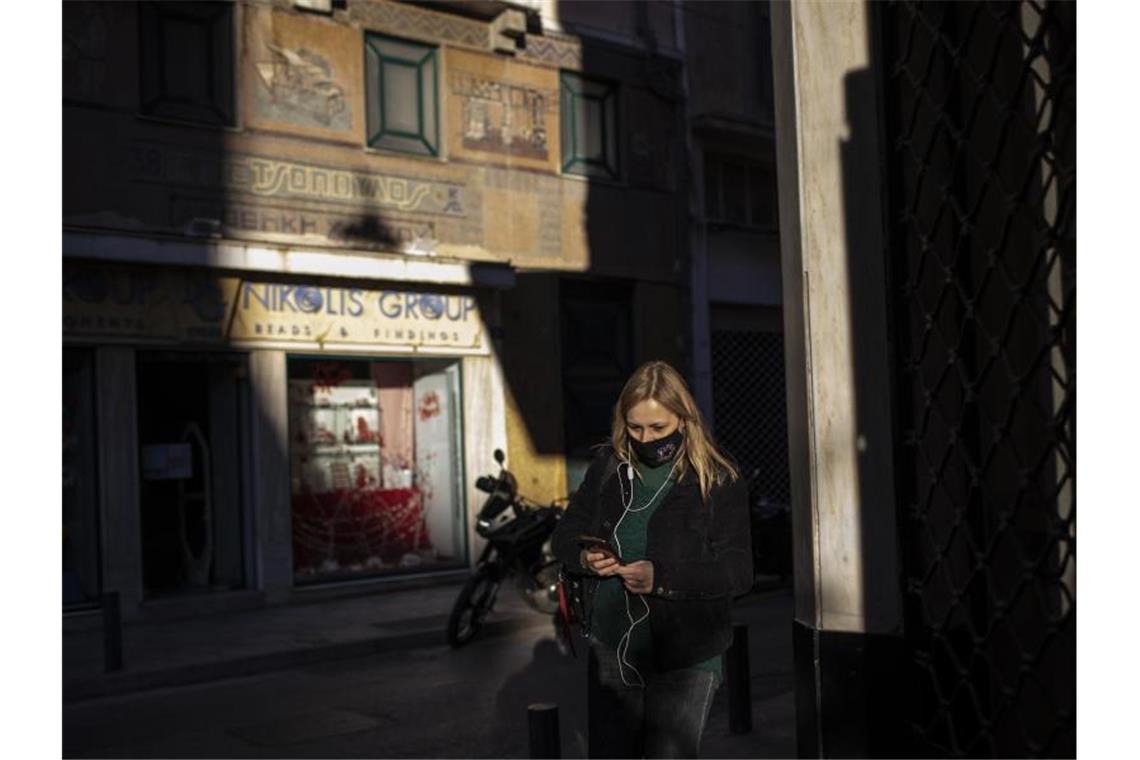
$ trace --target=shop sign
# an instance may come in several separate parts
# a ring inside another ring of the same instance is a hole
[[[109,270],[95,267],[68,267],[64,275],[64,337],[241,347],[278,346],[357,352],[375,352],[386,348],[452,350],[462,353],[485,353],[483,321],[472,294],[445,294],[399,290],[376,290],[297,283],[270,282],[171,272]]]
[[[399,291],[376,291],[346,288],[242,282],[230,335],[233,340],[255,342],[268,340],[302,342],[341,347],[367,347],[379,345],[398,345],[474,349],[481,348],[483,328],[473,296]]]

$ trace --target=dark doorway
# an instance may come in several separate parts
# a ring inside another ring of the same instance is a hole
[[[243,461],[246,455],[248,395],[246,364],[244,355],[158,352],[139,354],[138,369],[140,465],[140,499],[144,592],[147,597],[243,588],[246,584],[246,518]]]

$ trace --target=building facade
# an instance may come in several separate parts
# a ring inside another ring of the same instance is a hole
[[[790,506],[791,500],[788,463],[782,298],[777,203],[769,3],[701,2],[683,4],[680,19],[685,50],[687,136],[690,160],[690,277],[693,386],[705,414],[713,426],[719,443],[732,454],[749,482],[755,564],[758,573],[791,576]]]
[[[733,23],[726,3],[710,16],[703,3],[446,2],[240,0],[209,3],[69,3],[64,5],[64,336],[64,608],[82,611],[109,590],[120,593],[125,618],[270,604],[401,578],[464,572],[479,549],[472,527],[480,499],[475,477],[495,469],[493,449],[503,449],[525,495],[542,502],[563,496],[580,481],[591,447],[607,435],[611,405],[624,378],[640,361],[662,357],[690,373],[711,416],[710,325],[771,323],[779,276],[760,299],[738,286],[757,272],[722,239],[773,234],[772,194],[760,168],[771,164],[770,108],[738,108],[724,71],[692,67]],[[758,59],[745,48],[752,26],[735,31],[744,61]],[[757,66],[746,86],[763,94],[764,68]],[[716,200],[706,202],[703,177],[715,175]],[[705,284],[689,287],[697,269]]]

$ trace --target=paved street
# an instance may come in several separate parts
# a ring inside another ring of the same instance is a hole
[[[436,645],[287,669],[258,675],[64,704],[64,756],[73,757],[527,757],[526,705],[537,701],[559,704],[564,758],[585,757],[584,661],[559,654],[546,620],[535,615],[535,624],[493,637],[483,638],[458,651]],[[788,592],[773,592],[741,604],[739,617],[750,624],[754,732],[739,737],[728,733],[725,689],[718,691],[705,741],[704,757],[786,757],[794,755],[790,630],[791,600]]]

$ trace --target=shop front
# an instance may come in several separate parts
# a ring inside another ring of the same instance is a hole
[[[476,293],[409,283],[334,283],[219,274],[215,271],[70,262],[64,267],[64,438],[64,606],[93,601],[102,590],[118,590],[144,607],[146,603],[238,592],[283,602],[302,587],[467,568],[472,554],[468,507],[476,474],[492,461],[489,451],[505,446],[502,389]]]
[[[385,573],[466,566],[459,360],[455,359],[333,358],[291,355],[289,359],[289,454],[293,563],[296,583],[303,584]]]

